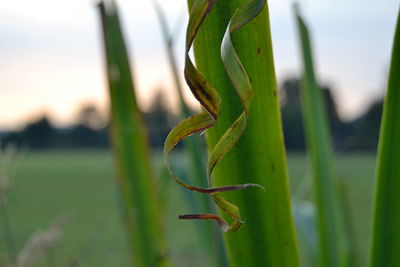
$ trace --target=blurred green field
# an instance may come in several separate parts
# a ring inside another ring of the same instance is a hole
[[[15,162],[13,177],[14,184],[8,196],[8,211],[18,251],[22,247],[27,238],[35,231],[48,228],[54,219],[67,213],[70,217],[62,238],[58,243],[53,253],[57,266],[67,266],[78,261],[83,266],[128,266],[129,261],[127,244],[121,224],[118,207],[117,189],[114,185],[111,154],[107,151],[62,151],[58,152],[27,152]],[[370,212],[375,162],[375,156],[368,154],[338,155],[336,160],[337,174],[348,181],[352,213],[355,219],[358,242],[364,259],[368,248]],[[165,175],[158,175],[162,177],[165,189],[161,196],[166,199],[166,230],[175,266],[193,266],[193,262],[197,262],[199,266],[204,266],[204,257],[198,246],[196,230],[191,222],[177,220],[177,214],[190,212],[190,208],[185,203],[182,189],[167,181]],[[289,167],[292,191],[296,191],[301,179],[307,175],[307,164],[305,155],[289,155]],[[0,248],[0,266],[5,266],[7,258],[6,249],[1,231]],[[160,174],[160,157],[157,153],[154,166]],[[51,266],[45,257],[37,266]],[[184,157],[178,156],[177,162],[182,162]]]

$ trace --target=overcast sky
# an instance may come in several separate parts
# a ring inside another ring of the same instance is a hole
[[[15,128],[45,113],[50,114],[52,121],[60,125],[69,124],[82,104],[90,102],[105,108],[107,103],[99,22],[94,5],[95,1],[86,0],[8,0],[1,3],[0,8],[0,130]],[[335,89],[334,96],[339,102],[341,116],[349,120],[360,114],[371,101],[383,93],[390,56],[391,46],[399,4],[399,0],[305,0],[299,1],[304,15],[311,29],[317,70],[321,82],[330,85]],[[169,90],[167,95],[172,104],[175,100],[170,75],[157,19],[150,0],[145,1],[133,0],[118,0],[129,50],[132,59],[137,85],[139,101],[144,109],[148,106],[155,91],[160,87]],[[286,77],[298,74],[299,60],[296,34],[291,5],[293,1],[285,0],[269,0],[276,70],[279,82]],[[178,43],[177,52],[182,68],[183,55],[183,23],[187,21],[185,4],[187,0],[162,0],[162,4],[172,25],[181,22],[182,32]]]

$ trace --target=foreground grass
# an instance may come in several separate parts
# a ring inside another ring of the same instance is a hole
[[[112,175],[111,156],[107,153],[86,152],[82,153],[64,152],[28,153],[23,159],[16,163],[16,168],[13,187],[10,192],[8,202],[13,230],[18,248],[22,247],[25,241],[33,231],[47,228],[55,218],[63,214],[67,213],[72,217],[65,227],[65,233],[55,252],[58,263],[66,262],[76,259],[84,261],[89,258],[92,265],[110,263],[114,261],[121,266],[128,261],[126,255],[127,250],[115,203],[115,190],[111,179]]]
[[[8,207],[18,250],[22,247],[25,241],[33,231],[47,228],[56,217],[66,213],[70,214],[71,218],[65,229],[64,236],[54,251],[56,260],[59,265],[64,266],[69,262],[77,260],[85,266],[128,266],[129,261],[127,243],[121,225],[113,179],[111,155],[106,151],[87,151],[63,152],[42,152],[28,153],[16,163],[14,183],[8,199]],[[363,258],[366,259],[370,225],[369,225],[375,157],[367,154],[338,155],[336,162],[337,174],[344,178],[348,178],[351,207],[356,226],[355,228]],[[177,220],[177,213],[191,210],[183,202],[182,189],[172,184],[166,188],[167,206],[167,222],[166,231],[171,248],[170,252],[175,266],[187,266],[188,262],[198,262],[198,266],[202,266],[202,259],[204,255],[200,252],[196,233],[192,223]],[[307,164],[303,155],[288,155],[292,190],[296,188],[301,180],[306,174]],[[0,238],[0,266],[4,265],[6,251],[3,240]],[[46,258],[36,266],[46,266]],[[155,164],[159,166],[161,162],[157,159]]]

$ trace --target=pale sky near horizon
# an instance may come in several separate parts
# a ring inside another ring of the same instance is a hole
[[[103,60],[99,20],[94,5],[95,1],[69,0],[13,0],[3,2],[0,8],[0,131],[19,127],[29,120],[46,113],[57,125],[65,125],[71,122],[79,107],[85,103],[95,103],[105,109],[107,102],[107,92],[103,67]],[[375,1],[371,0],[304,0],[299,2],[311,30],[317,71],[321,82],[332,86],[342,118],[351,119],[360,114],[370,102],[383,94],[399,4],[398,0]],[[166,88],[166,95],[171,103],[175,102],[171,79],[157,19],[150,1],[118,0],[119,8],[129,50],[133,62],[139,101],[143,108],[147,108],[157,88]],[[285,0],[269,0],[275,64],[279,81],[299,73],[299,59],[295,27],[291,6],[293,1]],[[185,12],[186,0],[168,0],[169,5],[160,0],[168,16],[170,25],[175,25]],[[177,49],[177,54],[182,68],[183,54],[183,38],[184,24],[182,30]],[[187,18],[185,14],[182,21],[186,23]]]

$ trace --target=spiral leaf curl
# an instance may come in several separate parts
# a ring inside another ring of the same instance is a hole
[[[185,65],[184,76],[190,90],[205,110],[188,118],[172,129],[166,139],[164,146],[164,158],[170,174],[178,184],[192,191],[210,194],[218,207],[234,220],[230,224],[215,214],[194,214],[180,215],[179,219],[215,220],[221,227],[224,232],[237,231],[243,223],[240,216],[239,208],[216,193],[227,191],[240,190],[248,187],[261,186],[256,184],[246,184],[212,187],[212,175],[215,165],[233,148],[245,131],[250,110],[250,106],[253,93],[251,82],[238,56],[231,40],[231,34],[253,20],[264,8],[266,0],[250,0],[238,8],[230,20],[222,41],[221,52],[222,59],[226,72],[238,95],[244,110],[241,114],[222,136],[212,150],[209,157],[207,170],[208,188],[202,188],[190,185],[174,175],[168,161],[169,154],[181,140],[189,136],[206,130],[214,126],[219,114],[221,99],[216,89],[212,87],[201,73],[195,67],[189,55],[191,47],[200,27],[212,8],[216,0],[196,0],[191,10],[186,35]]]

